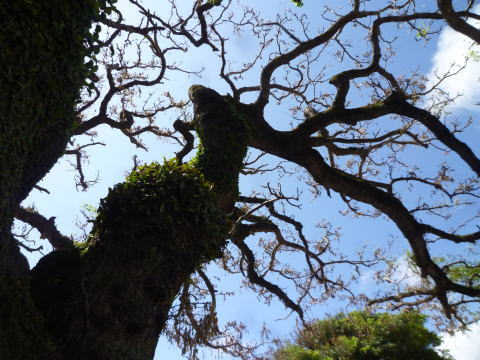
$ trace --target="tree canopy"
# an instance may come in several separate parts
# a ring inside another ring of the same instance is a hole
[[[433,360],[452,360],[450,356],[435,349],[441,342],[439,337],[424,326],[425,317],[415,312],[405,312],[397,314],[382,313],[378,314],[371,314],[364,312],[353,312],[348,314],[339,314],[331,318],[316,321],[308,324],[297,333],[294,344],[287,344],[275,352],[274,359],[279,360],[331,360],[335,359],[342,360],[382,360],[410,359]]]
[[[0,193],[0,359],[152,359],[159,334],[164,334],[193,359],[202,345],[241,358],[260,357],[265,337],[255,344],[244,343],[245,324],[221,318],[216,311],[221,298],[232,294],[219,278],[229,275],[267,304],[280,303],[292,317],[303,324],[330,305],[387,310],[427,311],[439,328],[458,329],[478,320],[480,264],[478,260],[480,175],[476,97],[465,87],[457,94],[459,79],[477,76],[470,70],[478,61],[480,9],[469,1],[433,0],[378,1],[348,0],[333,2],[274,0],[270,3],[246,0],[138,1],[54,1],[47,4],[29,0],[6,2],[0,11],[7,21],[1,32]],[[80,209],[65,201],[104,187],[78,231],[58,225]],[[88,156],[94,165],[103,147],[110,152],[108,163],[119,164],[128,175],[100,181],[107,166],[88,166]],[[375,319],[394,324],[405,316],[422,335],[425,346],[437,342],[422,326],[423,316],[379,314]],[[75,171],[74,180],[53,180],[47,175],[69,162]],[[436,51],[453,42],[461,44],[455,54]],[[38,263],[30,267],[21,251],[36,254]],[[365,313],[354,313],[360,322],[370,319]],[[48,206],[63,204],[55,213]],[[441,68],[446,57],[456,58]],[[330,321],[349,322],[350,316]]]

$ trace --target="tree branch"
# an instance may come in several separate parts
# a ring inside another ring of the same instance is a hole
[[[37,229],[40,233],[42,238],[45,238],[49,241],[53,248],[57,250],[62,249],[71,249],[74,247],[73,242],[70,238],[61,234],[58,230],[55,225],[55,217],[51,217],[50,219],[45,218],[44,216],[35,211],[21,207],[18,207],[15,213],[15,218],[23,222],[28,224]]]

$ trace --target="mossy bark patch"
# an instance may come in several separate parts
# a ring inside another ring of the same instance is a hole
[[[92,55],[95,38],[89,31],[92,23],[107,6],[108,0],[90,0],[86,1],[62,0],[42,1],[12,0],[2,2],[0,13],[2,24],[0,28],[0,65],[2,69],[0,78],[0,172],[0,359],[17,360],[53,358],[48,337],[39,314],[32,304],[28,266],[10,233],[14,210],[35,185],[51,168],[63,154],[68,140],[72,134],[76,124],[74,112],[80,89],[93,68],[93,62],[85,63],[85,57]]]
[[[250,130],[249,119],[236,105],[233,99],[228,96],[222,96],[213,90],[199,85],[193,85],[189,91],[189,96],[194,104],[195,117],[193,123],[200,140],[198,151],[192,162],[204,175],[206,179],[214,184],[215,190],[220,199],[221,207],[227,208],[232,206],[238,195],[238,180],[250,137]]]

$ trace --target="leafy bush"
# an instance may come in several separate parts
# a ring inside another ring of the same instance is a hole
[[[393,360],[409,359],[430,360],[447,360],[452,359],[448,353],[438,353],[434,348],[441,343],[440,338],[424,326],[425,316],[415,312],[408,312],[397,314],[382,313],[378,314],[370,314],[366,312],[353,312],[347,315],[342,313],[332,318],[318,321],[309,324],[297,334],[295,344],[288,344],[276,352],[274,358],[278,360]]]

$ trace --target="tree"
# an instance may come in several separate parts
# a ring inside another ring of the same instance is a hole
[[[0,62],[3,70],[0,84],[3,97],[0,107],[2,113],[0,121],[0,167],[2,174],[0,178],[0,289],[1,304],[0,309],[0,357],[7,359],[35,359],[44,357],[49,352],[51,343],[43,328],[41,316],[32,304],[30,293],[30,276],[27,261],[21,254],[10,230],[15,210],[21,202],[63,154],[77,124],[74,112],[79,99],[79,88],[94,74],[94,54],[98,46],[98,29],[90,33],[89,29],[93,21],[97,21],[109,11],[110,1],[53,1],[46,3],[19,0],[3,2],[0,11],[3,25],[0,34],[1,51]],[[72,244],[60,239],[56,247]],[[90,57],[89,63],[84,64],[84,57]]]
[[[103,1],[34,3],[20,0],[4,4],[1,18],[10,19],[0,32],[3,95],[0,125],[0,219],[0,357],[10,359],[152,359],[159,333],[165,332],[194,356],[198,344],[222,349],[240,357],[252,356],[254,349],[244,346],[226,330],[241,331],[239,324],[225,330],[217,325],[215,284],[202,265],[214,260],[228,272],[244,274],[248,285],[266,299],[277,298],[303,322],[309,302],[319,303],[334,297],[369,306],[442,310],[451,326],[466,325],[476,320],[475,307],[479,300],[478,263],[473,253],[480,234],[476,228],[480,162],[468,141],[469,120],[453,120],[443,107],[456,99],[440,87],[444,80],[463,70],[460,66],[428,82],[420,69],[407,72],[392,65],[396,40],[428,41],[447,25],[477,42],[479,31],[468,21],[480,19],[470,3],[456,10],[448,0],[421,8],[412,0],[401,3],[386,1],[377,8],[362,0],[322,6],[322,31],[310,30],[307,17],[289,11],[273,21],[263,20],[257,10],[245,7],[231,13],[232,1],[192,1],[190,8],[170,0],[170,10],[155,11],[134,0],[127,1],[142,20],[137,26],[124,17],[120,8]],[[74,156],[78,187],[84,191],[95,182],[87,181],[81,163],[87,147],[104,144],[94,138],[101,124],[117,130],[140,148],[146,148],[141,135],[149,133],[178,142],[181,146],[174,160],[134,167],[130,175],[103,199],[86,241],[77,243],[57,230],[54,220],[19,204],[38,183],[62,156]],[[343,254],[333,247],[340,233],[327,223],[321,223],[322,239],[314,242],[304,233],[303,224],[289,214],[301,199],[267,183],[263,193],[239,193],[238,176],[268,174],[297,175],[316,195],[338,196],[346,205],[346,214],[355,217],[386,217],[410,246],[412,266],[422,280],[413,285],[392,276],[398,263],[390,261],[387,244],[369,256]],[[188,54],[192,45],[218,57],[219,77],[225,81],[229,93],[194,84],[180,101],[172,88],[160,93],[163,83],[176,74],[196,75],[194,70],[182,67],[178,54]],[[30,269],[18,247],[31,250],[11,228],[13,217],[37,229],[55,250]],[[253,59],[238,68],[228,56],[229,38],[247,29],[257,41]],[[359,293],[353,283],[365,269],[376,269],[380,293]],[[334,51],[339,67],[331,68],[323,62],[328,51]],[[439,167],[421,170],[417,163],[423,155]],[[468,214],[444,223],[460,207],[468,207]],[[293,267],[284,254],[303,260],[304,268]],[[270,234],[253,246],[246,239],[260,233]],[[166,131],[158,125],[170,115],[177,118]],[[287,117],[291,124],[276,125],[277,116]],[[83,58],[99,52],[100,56],[83,64]],[[88,84],[77,103],[79,91],[86,77]],[[92,21],[100,23],[93,33],[88,32]],[[272,113],[272,99],[281,111]],[[196,139],[198,143],[195,156],[191,154]],[[412,31],[402,34],[401,25]]]
[[[315,321],[298,332],[294,344],[288,344],[275,351],[274,358],[278,360],[306,360],[353,359],[357,360],[364,359],[385,359],[392,360],[409,358],[447,360],[452,358],[447,353],[439,354],[434,348],[441,344],[440,338],[434,333],[424,327],[425,317],[415,312],[407,312],[396,314],[383,313],[377,314],[371,314],[364,312],[353,312],[347,315],[342,313],[328,319]]]

